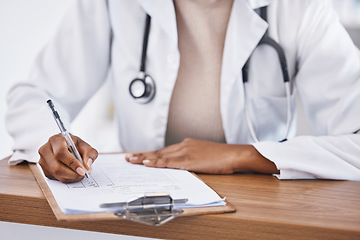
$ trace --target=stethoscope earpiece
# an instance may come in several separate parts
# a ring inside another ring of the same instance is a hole
[[[150,102],[154,97],[155,95],[156,89],[154,80],[148,75],[145,75],[145,74],[141,72],[139,77],[135,79],[130,83],[129,88],[130,95],[134,98],[136,102],[143,104]]]

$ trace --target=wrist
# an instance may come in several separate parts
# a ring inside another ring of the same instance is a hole
[[[257,151],[256,148],[251,145],[239,145],[239,146],[234,163],[234,172],[253,172],[270,174],[274,174],[279,173],[279,171],[276,166],[273,162],[266,158]]]

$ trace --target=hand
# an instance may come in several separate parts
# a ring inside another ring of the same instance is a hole
[[[130,154],[126,156],[126,161],[136,164],[143,164],[149,167],[171,168],[187,170],[200,173],[221,174],[231,174],[235,172],[248,171],[266,173],[276,173],[280,172],[276,168],[275,164],[264,157],[251,145],[238,145],[224,144],[188,138],[180,143],[168,146],[160,150],[156,151]]]
[[[78,137],[71,135],[72,138],[78,150],[84,161],[84,166],[80,163],[70,151],[67,143],[65,139],[60,133],[49,138],[48,142],[42,146],[39,150],[40,158],[39,163],[42,168],[44,172],[45,176],[51,179],[56,179],[64,183],[74,182],[79,181],[83,179],[85,174],[85,168],[89,171],[91,171],[91,166],[98,156],[98,152],[88,144]]]

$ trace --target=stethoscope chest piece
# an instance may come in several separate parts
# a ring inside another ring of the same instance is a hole
[[[149,102],[154,98],[156,90],[155,83],[153,79],[148,75],[142,73],[139,77],[133,80],[132,81],[129,86],[129,90],[130,94],[135,100],[137,102],[141,104],[144,104]]]

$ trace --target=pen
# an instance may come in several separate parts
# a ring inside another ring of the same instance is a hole
[[[84,165],[84,163],[81,156],[76,147],[70,135],[70,134],[65,127],[62,121],[61,120],[60,116],[57,111],[56,111],[53,103],[52,100],[48,99],[47,102],[49,106],[52,111],[54,118],[61,132],[69,146],[71,151],[77,160],[78,159],[81,164]],[[86,168],[85,169],[85,174],[86,178],[89,178],[89,174]]]

